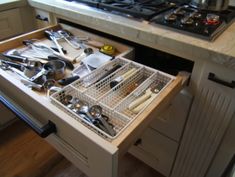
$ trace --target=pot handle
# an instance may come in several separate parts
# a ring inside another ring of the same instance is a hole
[[[29,116],[24,113],[17,108],[17,107],[4,97],[1,94],[0,96],[0,102],[4,105],[15,114],[18,118],[24,122],[34,130],[40,137],[45,138],[51,134],[52,133],[56,133],[56,126],[53,122],[49,120],[47,124],[41,127],[40,127],[33,122],[29,117]]]

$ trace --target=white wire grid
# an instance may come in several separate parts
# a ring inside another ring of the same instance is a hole
[[[100,99],[100,103],[102,103],[111,109],[112,109],[126,97],[131,93],[134,92],[136,85],[140,85],[151,76],[154,72],[145,68],[139,68],[141,69],[137,70],[136,74],[129,78],[125,80],[121,83],[112,89],[108,92]]]
[[[163,84],[163,85],[162,89],[154,96],[156,97],[168,86],[173,79],[174,78],[169,77],[164,74],[160,72],[157,72],[154,74],[142,84],[133,92],[126,97],[115,109],[116,109],[116,111],[122,114],[130,119],[134,119],[146,108],[144,108],[137,114],[128,109],[128,106],[135,100],[139,97],[145,94],[146,90],[150,88],[151,86],[156,84],[159,83]],[[152,103],[150,102],[146,107],[150,104]]]
[[[88,128],[102,137],[107,140],[110,141],[118,137],[123,130],[128,127],[131,122],[145,109],[143,108],[137,115],[128,109],[129,104],[139,97],[145,93],[145,92],[152,84],[161,82],[163,83],[163,87],[160,91],[155,97],[162,92],[175,77],[153,69],[139,64],[134,62],[130,62],[123,58],[119,58],[114,60],[105,66],[98,69],[87,76],[64,88],[59,92],[54,93],[51,97],[52,103],[72,117],[80,122]],[[115,136],[111,136],[91,123],[85,120],[62,103],[66,95],[70,95],[84,101],[88,102],[90,106],[95,105],[100,105],[103,110],[103,114],[109,117],[109,121],[114,127],[116,134]],[[136,68],[137,70],[136,74],[121,82],[113,88],[110,88],[110,82],[115,78],[125,73],[132,68]],[[116,71],[100,81],[92,85],[88,86],[85,84],[90,83],[98,81],[103,71],[110,69],[116,64],[120,64],[123,66]],[[138,87],[132,90],[132,89],[136,83],[138,83]],[[90,82],[89,78],[93,81]]]
[[[83,92],[84,91],[86,91],[88,87],[92,85],[92,84],[97,82],[107,71],[111,70],[114,66],[119,65],[123,66],[130,62],[131,61],[129,61],[125,59],[121,59],[117,58],[110,62],[105,65],[104,65],[98,69],[95,70],[89,74],[78,80],[72,84],[74,87]]]
[[[107,93],[113,88],[110,87],[110,83],[116,78],[120,76],[133,68],[139,69],[143,66],[135,64],[132,62],[125,65],[118,70],[108,76],[92,86],[84,92],[87,95],[97,100]],[[119,86],[119,85],[123,83],[121,82],[112,89],[114,89]]]
[[[102,106],[102,114],[108,117],[108,122],[112,124],[114,126],[113,128],[117,134],[113,137],[108,134],[91,123],[87,121],[70,109],[65,105],[63,103],[63,99],[64,101],[66,95],[70,95],[74,98],[79,98],[79,100],[85,101],[89,103],[89,106],[97,105],[96,101],[88,97],[71,86],[67,86],[66,88],[61,91],[56,93],[51,96],[52,103],[58,107],[58,108],[66,113],[83,124],[84,125],[101,136],[108,140],[113,139],[117,136],[118,136],[120,132],[126,125],[130,120],[115,111],[111,110],[104,106]]]

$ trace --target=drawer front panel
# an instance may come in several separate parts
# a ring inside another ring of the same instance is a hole
[[[19,9],[11,9],[13,10],[9,10],[1,12],[0,13],[0,40],[6,38],[23,32],[23,27],[21,22],[20,13]]]
[[[13,104],[21,112],[29,117],[38,127],[42,127],[44,125],[50,120],[55,124],[57,132],[50,135],[45,139],[52,145],[60,152],[66,157],[73,162],[75,166],[76,166],[89,176],[94,177],[112,176],[115,177],[117,172],[114,166],[113,170],[113,164],[117,164],[117,148],[114,148],[105,142],[102,143],[106,149],[101,146],[98,141],[96,142],[87,137],[86,132],[78,131],[80,129],[78,127],[74,127],[70,124],[74,124],[77,123],[67,116],[70,120],[69,119],[70,125],[66,122],[66,115],[55,107],[51,106],[48,99],[46,99],[39,103],[37,100],[39,96],[35,95],[35,99],[32,99],[26,94],[21,90],[16,92],[14,86],[12,85],[5,84],[5,88],[1,87],[1,92],[7,93],[9,95],[1,94],[3,96]],[[97,165],[101,159],[106,162],[98,165]],[[0,77],[0,83],[5,81]],[[65,119],[63,120],[57,116],[59,115]],[[13,80],[13,82],[17,84],[17,80]],[[28,90],[27,89],[28,93],[33,91]],[[54,112],[47,110],[49,109],[54,111]],[[34,105],[33,107],[29,105]],[[95,139],[95,137],[92,138]]]
[[[144,133],[140,139],[139,144],[137,145],[132,146],[132,147],[129,152],[147,164],[161,173],[166,176],[169,176],[170,171],[172,167],[175,156],[177,150],[178,144],[175,142],[162,135],[150,128],[148,128]]]
[[[188,115],[192,100],[192,97],[190,93],[185,89],[184,89],[176,96],[165,110],[152,122],[150,126],[154,129],[162,133],[172,139],[176,141],[179,141],[183,130],[184,125]]]

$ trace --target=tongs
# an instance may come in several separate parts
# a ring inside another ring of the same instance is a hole
[[[56,32],[51,31],[47,30],[45,30],[45,33],[47,37],[53,41],[57,48],[61,56],[65,56],[65,55],[62,49],[62,46],[58,43],[57,39],[60,39],[61,37],[61,35]]]
[[[48,46],[44,44],[38,43],[34,43],[34,40],[25,40],[24,39],[23,44],[30,47],[36,52],[44,52],[48,54],[48,56],[54,55],[54,56],[58,57],[58,59],[63,61],[65,62],[67,67],[72,70],[73,68],[74,70],[74,67],[71,61],[73,60],[73,59],[67,56],[63,55],[63,56],[58,52],[55,51]]]

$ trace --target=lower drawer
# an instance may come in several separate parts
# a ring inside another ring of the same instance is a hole
[[[169,176],[174,160],[177,151],[178,143],[175,142],[162,135],[150,128],[148,128],[139,140],[138,139],[136,143],[134,146],[133,145],[129,151],[130,153],[150,166],[159,172],[166,176]]]
[[[166,109],[152,122],[150,126],[154,129],[158,131],[172,139],[178,142],[179,142],[187,116],[188,116],[192,101],[192,95],[186,90],[188,89],[183,89],[172,101]]]

